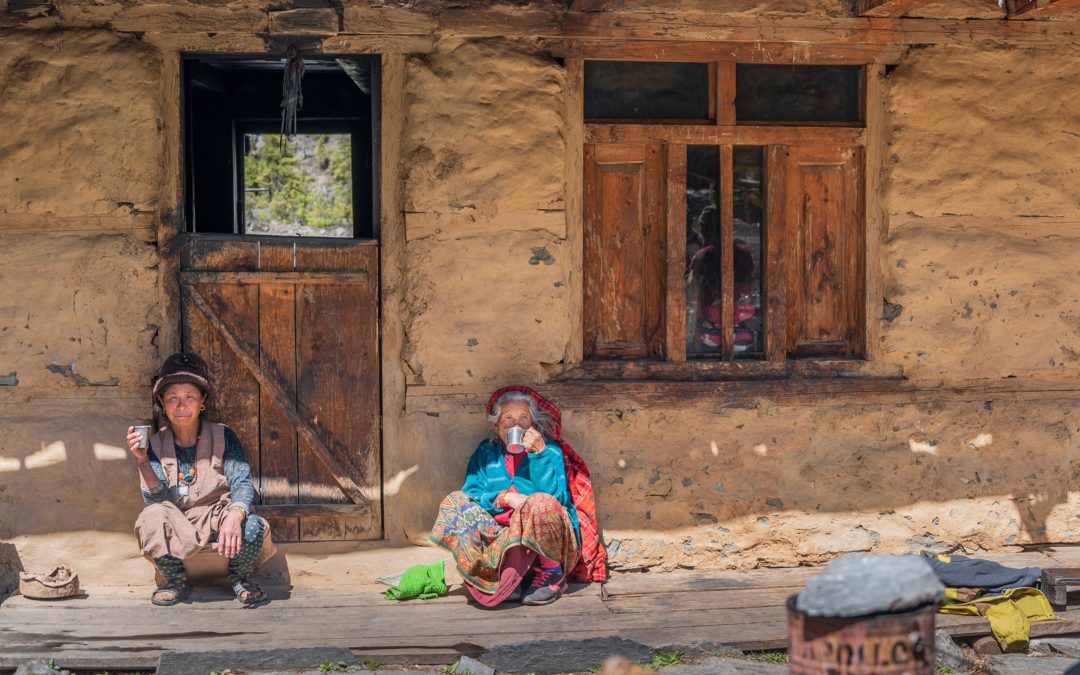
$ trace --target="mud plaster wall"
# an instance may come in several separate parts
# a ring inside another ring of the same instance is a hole
[[[155,338],[162,321],[158,298],[157,256],[151,225],[162,178],[160,93],[161,63],[156,53],[136,41],[103,31],[4,31],[0,53],[0,119],[5,120],[0,149],[0,283],[6,289],[0,298],[0,445],[0,536],[86,529],[129,531],[139,503],[135,465],[128,460],[123,438],[125,426],[149,414],[146,386],[159,358]]]
[[[600,410],[565,409],[566,432],[594,470],[603,522],[616,566],[746,566],[820,560],[845,551],[961,545],[996,549],[1031,540],[1074,541],[1076,426],[1070,397],[1058,393],[1019,399],[989,395],[976,401],[912,403],[896,397],[878,402],[842,397],[809,405],[756,397],[645,411],[618,401]],[[0,113],[15,126],[0,142],[0,276],[12,293],[0,302],[0,378],[4,378],[0,423],[9,431],[0,443],[0,536],[82,529],[128,530],[138,506],[134,467],[123,459],[119,430],[146,412],[145,386],[160,357],[154,331],[162,322],[148,220],[165,189],[161,60],[151,49],[103,31],[6,32],[0,71]],[[932,48],[913,51],[887,79],[887,165],[882,177],[890,228],[876,264],[884,271],[885,296],[901,313],[881,326],[882,358],[917,383],[1006,378],[1055,382],[1075,379],[1080,340],[1075,301],[1076,200],[1077,86],[1069,80],[1080,55],[1070,50]],[[434,54],[410,59],[406,73],[403,179],[406,216],[403,367],[412,391],[486,391],[511,381],[542,382],[545,364],[558,362],[568,350],[571,270],[564,214],[565,71],[528,41],[441,42]],[[465,461],[484,430],[479,397],[450,410],[410,404],[401,421],[401,444],[385,449],[387,537],[422,540],[440,496],[459,485]],[[1027,115],[1032,100],[1040,100],[1040,116]]]
[[[945,396],[918,403],[898,394],[869,401],[851,395],[805,402],[754,397],[647,410],[616,400],[603,410],[564,409],[566,433],[594,471],[602,522],[616,567],[742,567],[822,561],[846,551],[905,551],[919,548],[997,550],[1032,541],[1076,541],[1077,431],[1074,395],[978,396],[965,400]],[[888,224],[885,243],[870,263],[882,269],[884,296],[900,314],[881,324],[881,361],[929,387],[981,380],[1072,382],[1080,367],[1077,184],[1080,86],[1070,77],[1080,63],[1078,50],[942,48],[914,49],[887,78],[885,167],[881,177]],[[441,494],[459,486],[467,456],[486,432],[480,411],[484,391],[512,381],[536,382],[539,366],[562,352],[567,298],[552,287],[566,276],[559,259],[566,242],[521,226],[479,225],[480,218],[409,243],[411,393],[467,388],[477,394],[456,409],[415,400],[404,420],[407,438],[397,470],[420,467],[405,485],[431,504],[391,523],[417,541],[423,538]],[[519,162],[485,138],[501,139],[501,115],[455,99],[453,109],[486,135],[461,134],[438,149],[430,144],[439,118],[413,104],[409,109],[410,178],[405,187],[417,211],[440,211],[460,194],[469,194],[477,212],[500,212],[511,202],[522,210],[550,197],[560,164],[553,147],[549,164]],[[552,125],[560,78],[557,68],[519,53],[503,52],[498,68],[515,76],[490,78],[486,96],[504,101],[537,95],[516,77],[518,69],[529,69],[551,99],[515,112],[519,142],[533,149]],[[474,166],[501,166],[515,173],[513,193],[477,195],[468,172],[437,172],[446,157],[469,154]],[[452,51],[412,65],[409,78],[417,93],[438,85],[437,71],[471,68]],[[528,266],[529,247],[541,244],[555,253],[551,267]],[[525,335],[520,315],[543,321]],[[467,120],[473,115],[493,118],[491,128]],[[1038,100],[1040,116],[1027,114]]]

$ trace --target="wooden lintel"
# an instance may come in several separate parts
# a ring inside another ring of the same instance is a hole
[[[921,6],[929,4],[932,0],[857,0],[857,12],[860,16],[877,17],[900,17]]]
[[[910,47],[901,44],[885,43],[812,44],[804,43],[726,42],[696,41],[660,42],[646,40],[616,40],[555,38],[541,41],[545,50],[554,55],[571,58],[619,60],[646,60],[694,62],[736,61],[740,63],[829,65],[836,64],[898,63]]]
[[[1058,15],[1065,10],[1080,7],[1080,0],[1008,0],[1008,14],[1010,18],[1022,19],[1037,18]]]
[[[310,443],[315,456],[319,459],[341,489],[355,504],[370,504],[369,500],[320,438],[310,422],[303,419],[291,404],[288,396],[279,383],[260,366],[256,360],[241,344],[238,338],[222,320],[196,289],[189,285],[182,284],[184,296],[198,309],[234,354],[256,380],[275,406],[285,415],[300,435]]]
[[[208,284],[236,284],[247,285],[291,283],[305,285],[365,285],[370,283],[370,275],[363,271],[341,272],[256,272],[234,271],[186,271],[181,273],[181,278],[185,283]]]

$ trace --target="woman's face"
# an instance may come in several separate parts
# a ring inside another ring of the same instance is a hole
[[[503,404],[501,408],[498,420],[496,424],[496,432],[505,445],[507,439],[507,430],[515,426],[517,426],[527,430],[533,427],[533,421],[528,404],[521,401],[514,401]]]
[[[189,426],[198,419],[204,399],[202,392],[196,386],[186,383],[180,383],[167,386],[161,398],[164,411],[171,424],[181,427]]]

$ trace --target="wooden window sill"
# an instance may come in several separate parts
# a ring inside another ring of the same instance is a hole
[[[903,380],[900,369],[874,364],[866,360],[848,359],[809,359],[772,362],[750,359],[727,361],[693,359],[681,362],[639,361],[592,361],[570,365],[560,365],[549,370],[549,381],[555,383],[609,381],[607,382],[640,381],[680,383],[691,382],[767,382],[798,379],[852,379]]]

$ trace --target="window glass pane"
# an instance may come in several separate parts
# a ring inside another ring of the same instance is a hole
[[[290,236],[353,237],[353,190],[351,137],[347,134],[298,134],[288,138],[277,134],[244,134],[244,233]]]
[[[709,119],[709,69],[707,64],[603,61],[586,61],[584,76],[584,111],[586,119]]]
[[[763,217],[764,149],[760,146],[735,146],[733,150],[733,240],[734,350],[736,357],[756,355],[764,353],[764,326],[762,306],[763,286]]]
[[[736,68],[736,118],[740,121],[831,121],[860,122],[859,89],[861,66],[790,66],[738,64]]]
[[[686,283],[686,354],[719,353],[722,339],[721,246],[721,229],[718,198],[719,176],[719,154],[717,146],[687,146],[687,192],[686,196],[687,232],[685,277]]]

